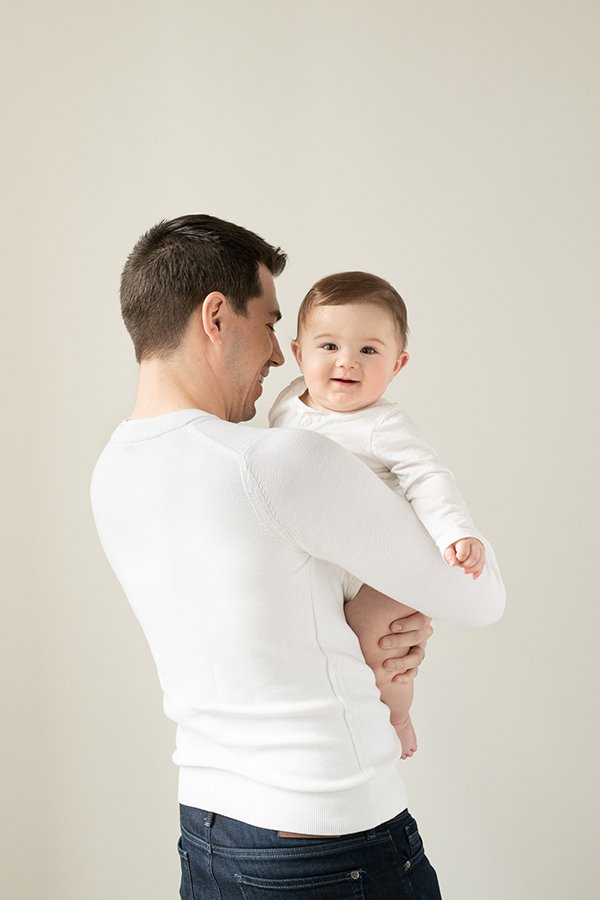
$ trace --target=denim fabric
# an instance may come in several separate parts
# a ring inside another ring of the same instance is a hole
[[[181,805],[180,810],[181,836],[178,846],[182,871],[180,894],[182,900],[336,900],[442,900],[436,874],[426,857],[416,822],[407,810],[373,829],[335,838],[279,838],[276,831],[255,827],[211,812]]]

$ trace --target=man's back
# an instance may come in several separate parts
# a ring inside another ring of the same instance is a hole
[[[181,768],[180,801],[188,805],[215,808],[227,815],[264,826],[319,833],[359,830],[381,820],[381,802],[396,812],[403,787],[397,772],[398,746],[370,672],[343,615],[343,588],[358,590],[337,566],[309,555],[284,533],[277,514],[259,488],[261,468],[285,465],[285,447],[302,455],[304,443],[294,432],[264,430],[232,425],[193,409],[155,418],[126,422],[118,428],[95,468],[92,489],[94,513],[103,546],[150,644],[165,697],[165,711],[178,725],[176,762]],[[373,770],[384,774],[381,788],[373,784]]]

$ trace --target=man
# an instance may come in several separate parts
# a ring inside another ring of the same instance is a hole
[[[102,544],[149,641],[165,696],[165,711],[178,725],[174,762],[180,767],[182,898],[296,897],[321,899],[343,897],[440,896],[435,873],[425,856],[415,821],[407,811],[397,739],[355,637],[346,624],[342,604],[365,583],[432,616],[467,625],[485,625],[502,615],[504,595],[493,553],[488,546],[489,565],[476,583],[447,568],[408,506],[349,454],[318,434],[282,429],[257,429],[236,424],[251,419],[269,369],[284,362],[273,328],[280,317],[273,278],[284,269],[285,255],[249,231],[209,216],[197,215],[158,224],[140,239],[126,263],[121,284],[122,311],[140,364],[139,390],[132,415],[118,427],[97,463],[92,482],[92,505]],[[431,634],[427,618],[419,614],[402,624],[413,633],[388,636],[400,648],[421,643]],[[397,663],[402,672],[422,659],[416,650]]]

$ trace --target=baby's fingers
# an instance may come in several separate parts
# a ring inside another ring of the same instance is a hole
[[[447,563],[452,566],[460,565],[456,552],[454,545],[450,545],[444,552],[444,558]]]
[[[477,580],[481,574],[484,568],[485,563],[485,559],[483,554],[478,562],[467,574],[471,574],[473,580]]]
[[[478,577],[481,573],[485,559],[485,550],[483,544],[478,540],[474,538],[463,538],[448,547],[444,553],[445,560],[451,565],[458,566],[463,569],[464,573]]]
[[[469,538],[465,538],[457,541],[454,545],[457,560],[459,565],[464,566],[471,557],[475,546],[476,546],[475,542]]]
[[[481,555],[478,550],[474,545],[469,554],[460,564],[465,571],[469,570],[470,571],[478,565],[480,560]]]
[[[464,553],[465,558],[461,561],[460,565],[466,569],[472,569],[476,566],[483,563],[485,559],[485,549],[482,543],[475,539],[469,539],[471,540],[461,542],[467,545],[467,552]]]

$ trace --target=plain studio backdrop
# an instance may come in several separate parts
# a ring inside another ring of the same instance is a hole
[[[414,715],[421,749],[404,767],[410,798],[447,900],[557,900],[598,897],[598,752],[597,423],[598,313],[599,8],[597,2],[524,0],[435,2],[244,2],[240,1],[4,3],[2,47],[3,139],[3,476],[3,568],[2,893],[13,900],[166,900],[177,896],[179,878],[174,725],[163,716],[158,681],[146,643],[99,546],[90,513],[87,489],[94,462],[112,430],[132,409],[138,367],[118,310],[118,280],[124,259],[140,234],[159,219],[205,211],[246,226],[287,250],[291,261],[277,285],[284,316],[278,331],[286,352],[298,303],[313,280],[337,270],[362,269],[384,275],[401,291],[409,308],[411,363],[390,389],[453,470],[481,528],[495,544],[508,589],[509,609],[501,624],[477,632],[439,625],[417,682]],[[264,426],[269,404],[297,371],[289,353],[285,367],[270,374],[255,422]]]

